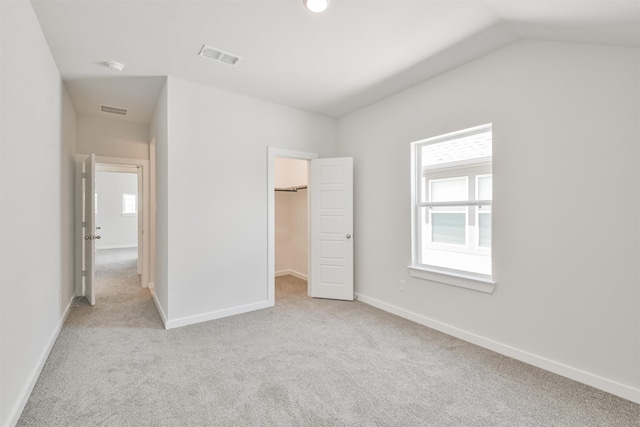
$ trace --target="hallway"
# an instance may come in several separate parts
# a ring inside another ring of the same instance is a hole
[[[85,327],[113,327],[117,326],[126,327],[155,327],[163,329],[162,323],[152,299],[150,290],[140,287],[140,277],[136,271],[138,248],[130,248],[126,249],[105,249],[96,251],[96,305],[92,308],[83,297],[77,300],[74,305],[64,326],[81,323]]]

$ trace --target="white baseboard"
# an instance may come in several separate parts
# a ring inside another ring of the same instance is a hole
[[[273,306],[269,301],[263,301],[254,303],[206,313],[176,319],[165,322],[165,328],[170,329],[189,325],[222,318],[266,308]]]
[[[518,349],[452,326],[384,302],[356,293],[356,298],[360,301],[385,311],[391,313],[452,336],[488,349],[509,357],[596,388],[634,402],[640,403],[640,390],[558,362]]]
[[[7,421],[6,427],[15,426],[17,423],[39,377],[53,347],[63,326],[70,311],[70,309],[76,297],[75,294],[70,300],[65,310],[61,320],[50,337],[47,344],[27,382],[20,393],[21,397],[11,411]]]
[[[287,275],[291,275],[295,277],[299,278],[303,280],[308,280],[308,276],[305,274],[303,274],[293,270],[280,270],[282,271],[278,271],[275,273],[275,277],[278,277]]]
[[[153,284],[150,284],[149,290],[150,290],[152,297],[162,321],[165,328],[165,329],[169,329],[167,326],[167,318],[161,305],[156,296],[156,294],[154,290],[153,289]]]
[[[115,249],[125,249],[136,248],[139,246],[136,244],[134,245],[108,245],[104,246],[96,247],[96,250]]]

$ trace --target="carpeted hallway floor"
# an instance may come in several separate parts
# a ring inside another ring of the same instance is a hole
[[[91,307],[82,299],[72,309],[19,422],[19,426],[467,426],[640,426],[640,405],[510,359],[360,303],[310,299],[306,295],[306,283],[290,276],[278,278],[276,286],[277,304],[273,308],[171,330],[165,332],[148,290],[140,288],[133,259],[123,251],[102,252],[99,259],[97,306]]]

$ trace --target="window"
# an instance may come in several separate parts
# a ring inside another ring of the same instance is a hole
[[[413,191],[412,221],[413,249],[412,272],[432,272],[440,276],[462,277],[469,280],[492,284],[491,258],[492,228],[491,208],[492,202],[492,125],[481,126],[412,143]],[[430,274],[425,278],[434,279]]]
[[[137,210],[136,195],[134,194],[122,194],[122,215],[127,216],[133,216],[137,214]]]

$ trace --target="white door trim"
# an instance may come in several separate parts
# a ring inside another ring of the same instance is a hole
[[[150,241],[150,209],[149,160],[103,156],[96,155],[96,163],[102,165],[127,166],[141,167],[142,171],[142,204],[141,208],[142,222],[142,263],[141,286],[145,288],[149,287],[150,249],[149,243]],[[76,221],[76,295],[80,296],[84,294],[82,283],[82,255],[83,241],[81,219]],[[82,213],[80,205],[82,193],[82,176],[76,176],[76,218],[82,218]],[[82,162],[89,154],[76,154],[76,162]]]
[[[317,154],[313,153],[284,149],[273,147],[267,147],[267,198],[268,202],[267,211],[267,232],[268,236],[267,259],[267,278],[268,276],[267,296],[268,306],[275,306],[275,192],[275,158],[284,158],[304,160],[308,161],[318,158]],[[311,268],[310,258],[308,261],[308,268]],[[310,269],[307,275],[310,277]],[[308,181],[310,187],[312,183]],[[307,219],[310,220],[309,214]],[[310,257],[310,251],[308,256]]]

